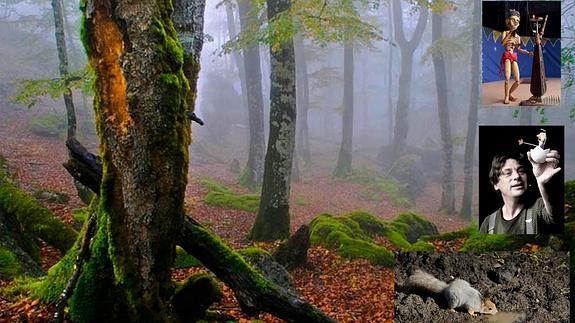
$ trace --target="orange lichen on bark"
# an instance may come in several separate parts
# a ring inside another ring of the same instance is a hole
[[[118,25],[105,13],[100,12],[103,10],[96,10],[93,17],[95,49],[95,54],[94,66],[99,76],[99,85],[101,92],[101,107],[106,117],[106,122],[112,124],[117,129],[125,133],[129,124],[131,123],[131,118],[128,112],[128,107],[126,93],[126,81],[120,63],[120,59],[124,49],[123,37]]]

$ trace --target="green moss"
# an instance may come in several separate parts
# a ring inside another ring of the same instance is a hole
[[[83,208],[74,209],[72,212],[72,216],[76,222],[82,225],[85,223],[88,218],[90,214],[90,208],[88,207],[81,207]]]
[[[399,232],[411,243],[415,243],[421,236],[426,235],[436,235],[439,233],[437,229],[434,224],[422,217],[414,213],[409,212],[401,214],[397,217],[391,222],[389,224],[390,227]]]
[[[0,279],[11,279],[18,275],[22,274],[22,268],[15,254],[8,249],[0,246]]]
[[[63,223],[31,196],[21,190],[8,180],[2,180],[0,183],[0,206],[6,212],[14,214],[22,226],[24,231],[35,236],[40,238],[50,245],[54,246],[62,252],[66,252],[72,245],[76,239],[77,235],[75,230]],[[32,254],[32,256],[37,258],[38,254]]]
[[[255,260],[256,261],[267,256],[270,257],[272,256],[266,251],[260,248],[254,247],[246,247],[248,248],[241,249],[237,251],[242,257]]]
[[[429,235],[421,237],[421,240],[426,241],[450,241],[462,238],[467,238],[474,233],[477,229],[477,222],[472,222],[469,226],[464,228],[457,231],[449,232],[438,235]]]
[[[223,207],[251,212],[257,212],[260,203],[260,199],[259,195],[251,194],[235,194],[227,187],[210,179],[202,179],[199,183],[210,189],[210,192],[205,196],[204,201],[206,204],[219,206]]]
[[[194,257],[185,252],[181,247],[177,246],[176,249],[176,256],[174,264],[174,268],[178,269],[185,268],[196,267],[201,265],[201,263]]]
[[[368,213],[364,212],[353,212],[346,215],[348,217],[359,224],[360,228],[365,232],[371,235],[379,234],[385,230],[386,226],[383,221],[380,220],[374,216]]]
[[[317,244],[336,249],[341,256],[348,258],[361,258],[366,259],[373,263],[391,267],[394,263],[394,258],[392,253],[384,247],[379,246],[373,243],[362,230],[359,224],[349,217],[341,217],[337,218],[327,214],[322,214],[315,218],[310,224],[310,240],[312,244]],[[365,217],[367,216],[356,214],[356,218]]]
[[[470,233],[468,238],[460,249],[460,251],[465,252],[501,251],[510,251],[517,250],[524,246],[527,243],[533,243],[541,245],[546,245],[549,238],[548,236],[537,236],[535,237],[527,235],[516,235],[494,234],[481,234],[475,226],[474,228],[470,229]]]

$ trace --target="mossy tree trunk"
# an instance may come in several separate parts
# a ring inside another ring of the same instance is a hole
[[[455,188],[453,174],[453,151],[448,100],[448,89],[446,67],[444,54],[442,50],[433,50],[432,55],[434,70],[436,88],[438,116],[439,120],[442,145],[443,157],[442,184],[442,196],[440,210],[448,214],[452,214],[455,210]],[[442,39],[442,13],[432,13],[432,40],[435,44]]]
[[[464,182],[462,202],[460,216],[466,218],[472,218],[471,210],[473,195],[473,178],[475,173],[473,169],[476,137],[477,130],[478,116],[480,77],[480,51],[481,53],[480,40],[481,27],[478,23],[481,16],[481,4],[475,1],[473,4],[472,34],[471,61],[471,72],[470,77],[471,87],[470,102],[468,115],[467,130],[464,158]]]
[[[413,56],[414,52],[422,38],[425,27],[427,23],[428,9],[424,4],[419,7],[419,15],[415,29],[411,40],[407,40],[404,33],[403,14],[401,4],[401,0],[393,0],[393,17],[395,37],[396,43],[399,45],[401,53],[401,67],[399,79],[399,94],[398,98],[395,118],[393,142],[392,143],[392,160],[397,160],[401,155],[406,144],[409,126],[408,119],[411,96],[412,70],[413,68]]]
[[[248,159],[245,171],[241,181],[243,185],[250,187],[255,187],[262,183],[264,169],[265,147],[264,116],[264,109],[261,78],[260,56],[258,44],[246,45],[243,49],[243,54],[247,92],[247,96],[249,119],[249,148]],[[241,28],[242,32],[248,32],[255,22],[253,17],[250,16],[251,8],[251,4],[249,0],[240,0],[238,3]]]
[[[91,256],[87,261],[71,301],[71,316],[74,321],[169,321],[167,301],[171,291],[170,272],[175,252],[175,240],[183,223],[184,199],[188,165],[188,146],[190,142],[190,123],[186,116],[190,87],[183,71],[184,54],[170,17],[172,12],[171,1],[134,2],[128,1],[97,1],[89,0],[82,6],[85,15],[83,37],[90,63],[96,74],[94,105],[103,166],[100,204],[97,211],[98,229],[91,247]]]
[[[354,89],[354,73],[353,50],[353,45],[352,41],[348,40],[344,42],[344,87],[343,104],[342,127],[342,139],[338,157],[337,165],[334,171],[334,176],[344,176],[351,172],[352,168],[352,148],[353,134],[354,112],[354,99],[353,95]]]
[[[64,12],[62,0],[51,0],[54,18],[55,36],[59,62],[59,72],[61,77],[63,78],[67,77],[69,72],[68,70],[69,66],[64,23]],[[71,91],[69,88],[64,92],[63,97],[67,114],[67,139],[74,138],[76,135],[76,114]]]
[[[289,225],[290,221],[289,208],[290,184],[295,136],[296,113],[295,66],[293,41],[281,42],[275,49],[275,44],[270,46],[271,79],[270,98],[271,103],[270,112],[270,129],[269,138],[265,160],[263,182],[260,206],[255,223],[249,235],[250,239],[260,241],[280,239],[289,237]],[[291,5],[290,0],[267,0],[268,20],[272,20],[280,13],[289,9]]]

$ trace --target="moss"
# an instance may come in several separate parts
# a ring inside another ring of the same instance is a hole
[[[22,268],[15,254],[8,249],[0,246],[0,279],[11,279],[18,275],[22,274]]]
[[[261,183],[259,183],[255,182],[252,178],[250,169],[246,167],[241,173],[241,174],[238,179],[238,184],[247,188],[253,191],[255,191],[259,189],[261,185]]]
[[[565,203],[570,205],[574,207],[574,209],[571,210],[570,214],[571,214],[575,213],[575,184],[575,180],[565,181]]]
[[[267,256],[270,257],[272,256],[266,251],[260,248],[254,247],[246,247],[248,248],[241,249],[237,251],[242,257],[255,260],[256,261]]]
[[[174,268],[178,269],[194,267],[200,266],[201,264],[196,258],[192,256],[185,252],[181,247],[177,246],[176,249],[176,257],[174,263]]]
[[[310,224],[310,240],[312,244],[318,244],[330,248],[335,248],[340,255],[347,258],[361,258],[366,259],[373,263],[388,266],[393,266],[394,260],[393,254],[384,247],[379,246],[373,243],[362,230],[360,224],[356,222],[350,217],[341,217],[337,218],[327,214],[322,214],[315,218]],[[355,214],[359,218],[363,216]]]
[[[62,222],[57,218],[47,209],[42,206],[39,202],[7,180],[2,180],[0,183],[0,206],[7,212],[14,214],[26,232],[40,238],[50,245],[54,246],[62,252],[66,252],[73,244],[77,236],[77,232]],[[37,258],[37,254],[32,256]]]
[[[501,251],[510,251],[517,250],[524,246],[527,243],[533,243],[541,245],[546,245],[549,238],[549,236],[536,236],[536,237],[525,235],[485,234],[481,234],[476,227],[469,230],[470,233],[468,238],[460,249],[460,251],[465,252]]]
[[[101,209],[97,213],[97,230],[91,244],[89,261],[84,266],[73,293],[69,301],[70,309],[70,318],[75,322],[118,321],[122,321],[123,318],[113,316],[117,313],[125,313],[127,316],[127,305],[119,301],[125,298],[119,295],[123,287],[116,285],[110,259],[108,236],[108,218],[107,213]],[[119,309],[123,307],[123,311]]]
[[[421,237],[421,240],[426,241],[450,241],[463,238],[467,238],[477,230],[477,222],[472,222],[469,226],[464,228],[457,231],[449,232],[437,235],[429,235]]]
[[[212,276],[206,273],[200,273],[190,277],[182,284],[177,287],[173,300],[174,309],[181,321],[186,322],[195,322],[205,317],[206,311],[212,303],[219,301],[223,296],[223,295],[218,282],[216,282]]]
[[[378,234],[384,231],[386,227],[383,221],[380,220],[374,216],[368,213],[364,212],[353,212],[346,215],[348,217],[358,223],[361,229],[371,235]]]
[[[72,216],[76,222],[82,225],[85,223],[88,218],[90,214],[90,208],[88,207],[81,207],[83,208],[74,209],[72,212]]]
[[[397,217],[391,222],[389,224],[390,227],[399,232],[411,243],[415,243],[421,236],[426,235],[436,235],[439,233],[437,229],[434,224],[422,217],[414,213],[409,212],[401,214]]]
[[[260,199],[259,195],[251,194],[235,194],[227,187],[210,179],[201,179],[200,184],[209,188],[210,192],[205,196],[204,201],[206,204],[219,206],[223,207],[251,212],[257,212],[260,203]]]

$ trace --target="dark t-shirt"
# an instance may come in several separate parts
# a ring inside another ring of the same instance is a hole
[[[503,219],[502,212],[502,208],[499,208],[496,212],[495,228],[493,232],[495,234],[527,234],[525,221],[527,214],[527,208],[522,209],[518,216],[510,220]],[[538,198],[531,207],[534,227],[534,233],[537,234],[540,221],[550,224],[554,222],[552,215],[548,214],[546,210],[542,198]],[[480,229],[480,233],[488,234],[489,228],[489,216],[483,220]]]

